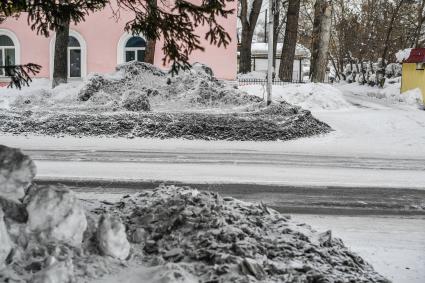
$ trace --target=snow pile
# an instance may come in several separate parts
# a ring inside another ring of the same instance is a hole
[[[148,99],[154,110],[172,109],[174,111],[181,109],[182,110],[193,109],[232,107],[251,104],[260,102],[260,101],[242,93],[236,88],[225,82],[216,79],[211,69],[203,64],[195,63],[190,70],[184,71],[174,76],[165,73],[156,67],[147,63],[137,62],[130,62],[118,66],[117,71],[112,77],[104,75],[94,75],[88,80],[80,91],[78,96],[81,101],[85,101],[97,104],[108,103],[112,101],[117,105],[121,104],[125,108],[129,110],[127,102],[122,100],[129,91],[137,91],[133,99],[140,100],[144,100]],[[101,98],[105,98],[103,102]]]
[[[337,110],[348,109],[352,107],[343,96],[342,92],[333,86],[328,84],[305,83],[307,84],[290,84],[273,86],[273,99],[277,101],[284,101],[302,107],[302,108],[316,111],[321,110]],[[252,95],[263,97],[265,90],[263,86],[257,85],[253,85],[249,86],[242,86],[241,89]]]
[[[137,244],[133,246],[135,252],[143,252],[145,261],[154,265],[168,263],[173,263],[202,282],[285,282],[289,280],[293,282],[312,282],[316,280],[323,282],[385,282],[384,278],[374,272],[372,267],[344,246],[340,239],[333,238],[330,231],[321,234],[312,230],[310,226],[298,223],[261,204],[245,203],[229,197],[222,198],[219,194],[208,192],[200,192],[195,189],[163,186],[151,191],[147,191],[126,197],[116,204],[106,205],[109,212],[119,214],[128,228],[127,234],[132,235],[136,228],[142,228],[148,232],[144,244]]]
[[[30,109],[35,110],[51,108],[72,107],[77,100],[77,94],[78,90],[81,86],[82,82],[72,82],[60,85],[52,90],[50,81],[46,79],[35,79],[29,87],[24,87],[20,90],[15,88],[0,88],[0,109],[8,110],[15,109],[26,110]]]
[[[198,191],[187,187],[161,186],[156,189],[125,196],[119,202],[86,202],[82,214],[77,215],[71,211],[77,201],[67,188],[48,187],[38,188],[34,186],[26,197],[30,199],[29,204],[25,202],[30,216],[28,222],[19,223],[6,217],[8,225],[4,224],[0,206],[0,237],[2,244],[0,251],[0,280],[8,282],[22,281],[39,282],[86,282],[122,271],[124,276],[112,282],[129,282],[133,271],[127,266],[147,266],[139,278],[150,278],[155,282],[332,282],[388,282],[383,277],[376,273],[368,263],[345,247],[340,239],[333,238],[331,232],[319,233],[306,224],[297,223],[262,204],[254,204],[239,201],[230,197],[222,197],[215,193]],[[44,232],[56,228],[58,219],[63,219],[59,224],[67,233],[58,238],[51,232],[41,237],[34,229],[34,220]],[[82,238],[71,242],[66,238],[77,233],[84,233]],[[88,221],[89,225],[74,226],[77,219],[82,222]]]
[[[16,111],[77,111],[81,112],[102,111],[114,112],[119,111],[132,111],[136,112],[143,111],[171,111],[204,110],[225,111],[222,109],[231,109],[241,106],[247,106],[260,103],[260,100],[247,95],[240,91],[230,83],[216,79],[211,69],[203,64],[195,63],[190,70],[184,71],[175,76],[169,74],[150,64],[139,62],[129,62],[117,66],[115,74],[93,74],[84,82],[73,82],[59,86],[52,90],[49,81],[44,79],[37,80],[29,87],[24,87],[21,91],[16,89],[0,89],[0,109]],[[135,108],[128,105],[136,103]]]
[[[397,59],[397,62],[402,63],[403,61],[408,59],[410,55],[412,48],[406,48],[408,49],[400,50],[395,54],[395,55]]]
[[[117,66],[117,72],[111,75],[93,75],[84,83],[77,86],[65,85],[51,90],[42,87],[37,91],[17,95],[9,104],[9,108],[0,112],[0,131],[7,133],[34,133],[48,135],[63,135],[96,136],[100,135],[128,137],[178,138],[214,140],[286,140],[330,132],[329,126],[317,120],[307,111],[303,111],[294,106],[284,103],[278,104],[283,110],[274,117],[263,112],[265,105],[260,97],[247,94],[228,82],[217,80],[209,67],[197,63],[189,70],[180,73],[174,77],[147,63],[131,62]]]

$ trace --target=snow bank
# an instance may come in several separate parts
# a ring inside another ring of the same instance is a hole
[[[257,104],[261,101],[240,91],[232,84],[215,78],[211,68],[199,63],[194,63],[190,70],[182,71],[175,77],[150,64],[139,62],[131,62],[118,65],[115,72],[111,74],[93,74],[83,82],[71,82],[51,89],[49,80],[45,79],[35,80],[29,87],[25,87],[21,90],[4,88],[0,89],[0,110],[23,111],[77,111],[81,112],[94,111],[109,112],[124,111],[137,112],[149,110],[156,111],[182,111],[195,110],[222,112],[243,106]]]
[[[273,99],[277,101],[284,101],[301,107],[305,109],[318,111],[323,110],[337,110],[348,109],[352,107],[343,96],[342,92],[333,86],[328,84],[305,83],[307,84],[295,84],[277,85],[273,86]],[[262,97],[265,95],[265,87],[261,85],[249,85],[239,87],[251,95]]]
[[[0,88],[0,109],[9,110],[13,108],[32,108],[34,107],[40,109],[64,105],[74,105],[76,100],[78,91],[82,86],[84,82],[70,82],[67,84],[62,84],[54,89],[51,88],[51,82],[47,79],[35,79],[29,86],[25,86],[21,90],[14,88]]]
[[[401,85],[400,78],[394,78],[396,79],[387,80],[383,88],[373,87],[368,86],[364,85],[352,84],[341,84],[337,85],[338,88],[344,91],[351,93],[355,95],[365,96],[373,98],[385,100],[392,104],[398,104],[406,106],[417,109],[417,108],[422,109],[424,105],[422,93],[420,89],[416,89],[408,91],[404,93],[400,93]]]

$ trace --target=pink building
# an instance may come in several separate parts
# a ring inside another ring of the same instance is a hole
[[[125,23],[132,19],[131,14],[122,11],[119,20],[113,17],[112,9],[108,7],[103,10],[95,13],[87,17],[85,22],[71,26],[68,53],[68,73],[70,79],[81,79],[92,73],[108,73],[113,72],[117,64],[133,60],[143,61],[146,45],[143,35],[134,36],[124,31]],[[53,55],[55,40],[55,35],[51,34],[49,38],[39,35],[28,26],[26,16],[24,15],[17,19],[11,18],[0,24],[0,64],[22,64],[31,62],[41,65],[42,69],[37,77],[51,78],[53,71]],[[199,62],[210,65],[218,78],[231,80],[235,79],[237,70],[237,50],[236,27],[237,18],[234,14],[225,19],[221,19],[221,23],[226,29],[232,38],[231,43],[225,48],[210,45],[204,38],[207,27],[199,27],[197,32],[203,41],[204,51],[194,51],[190,57],[190,62]],[[155,50],[154,65],[166,69],[162,62],[163,57],[162,42],[157,40]],[[228,3],[228,8],[236,8],[236,1]],[[4,73],[0,73],[0,81],[8,81]]]

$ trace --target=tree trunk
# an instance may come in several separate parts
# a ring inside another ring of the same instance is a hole
[[[424,17],[423,15],[425,7],[425,0],[422,0],[422,4],[418,4],[417,19],[417,27],[415,33],[414,47],[417,48],[421,47],[420,46],[419,42],[421,34],[422,28],[424,21]]]
[[[296,46],[298,34],[298,25],[300,6],[301,0],[289,0],[288,10],[287,15],[287,21],[284,42],[282,49],[281,59],[280,63],[279,72],[279,77],[282,81],[291,82],[293,74],[293,67],[296,49]]]
[[[154,64],[155,49],[156,45],[156,40],[150,39],[151,38],[146,38],[147,40],[147,44],[145,54],[144,62],[152,64]],[[152,7],[157,7],[157,0],[147,0]]]
[[[240,51],[239,73],[246,73],[251,72],[251,48],[252,40],[255,28],[261,8],[263,0],[253,0],[249,16],[248,13],[248,0],[241,0],[241,7],[240,18],[242,26],[242,31]]]
[[[278,40],[280,29],[280,23],[279,25],[280,19],[280,1],[275,1],[274,17],[273,34],[273,68],[274,72],[276,69],[277,49]]]
[[[68,75],[68,49],[69,33],[69,29],[70,21],[65,19],[60,24],[62,25],[56,31],[55,47],[54,52],[54,65],[53,74],[52,89],[62,83],[67,83]]]
[[[324,82],[325,78],[328,61],[328,53],[331,31],[332,5],[330,1],[326,0],[316,0],[314,8],[315,11],[314,14],[315,15],[313,27],[312,50],[311,66],[311,70],[310,74],[312,82]]]
[[[251,67],[252,69],[251,62],[251,54],[252,34],[248,31],[242,33],[240,49],[240,59],[239,72],[242,73],[247,73],[251,72]]]
[[[405,0],[400,0],[400,2],[396,5],[395,9],[392,14],[392,15],[388,28],[384,44],[384,47],[383,52],[381,57],[382,59],[382,68],[386,69],[385,68],[386,64],[386,59],[388,52],[391,36],[394,26],[394,23],[399,13],[399,11]]]
[[[144,61],[147,63],[154,64],[154,59],[155,51],[156,41],[154,40],[148,40],[146,48],[145,59]]]

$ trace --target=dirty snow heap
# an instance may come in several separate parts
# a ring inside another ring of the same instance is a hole
[[[187,187],[161,186],[154,190],[125,196],[117,203],[80,201],[72,191],[64,187],[39,187],[33,183],[19,202],[29,213],[28,221],[16,221],[4,213],[0,205],[0,282],[53,282],[57,283],[80,282],[90,282],[97,279],[108,282],[130,282],[132,272],[144,270],[150,282],[319,282],[388,282],[361,258],[346,248],[341,240],[333,237],[331,232],[319,233],[306,224],[298,223],[261,204],[246,203],[210,192],[203,192]],[[0,163],[2,172],[20,170],[21,157],[6,163]],[[6,155],[17,151],[6,147],[0,147],[0,153]],[[21,175],[24,183],[27,179],[25,175]],[[29,171],[32,164],[26,163]]]

